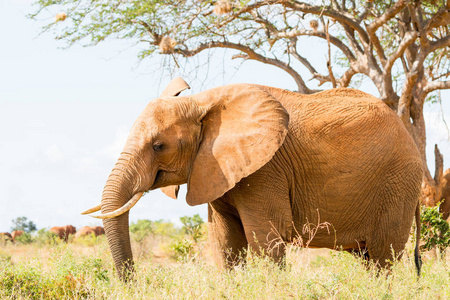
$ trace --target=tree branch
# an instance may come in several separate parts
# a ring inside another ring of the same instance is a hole
[[[346,24],[358,32],[361,40],[367,47],[369,43],[369,38],[366,32],[352,16],[342,12],[336,11],[334,8],[318,6],[314,6],[309,4],[300,2],[293,0],[280,0],[280,3],[284,6],[290,8],[294,10],[318,15],[322,15],[330,17],[342,24]]]
[[[337,80],[338,85],[341,87],[348,87],[349,83],[350,84],[352,77],[357,73],[352,67],[348,69],[341,78]]]
[[[446,47],[450,47],[450,35],[448,35],[436,41],[434,41],[430,42],[429,47],[427,47],[426,52],[426,54],[428,54],[440,48]]]
[[[417,39],[418,33],[415,31],[410,31],[405,34],[405,35],[398,47],[396,51],[392,54],[386,62],[383,73],[384,76],[392,81],[391,78],[392,78],[391,73],[392,68],[395,62],[398,58],[402,57],[407,48]]]
[[[309,70],[312,75],[312,79],[315,79],[319,81],[319,86],[327,82],[332,82],[330,76],[323,75],[317,72],[316,70],[310,63],[307,59],[298,54],[296,46],[297,38],[295,37],[290,39],[289,47],[288,52],[292,55],[299,61]],[[350,84],[351,78],[357,73],[351,66],[344,74],[341,78],[336,80],[336,83],[341,87],[346,87]],[[353,64],[357,62],[351,63]]]
[[[425,93],[429,93],[436,90],[441,89],[450,89],[450,81],[436,81],[432,82],[428,82],[424,87],[423,90]]]
[[[130,22],[137,24],[142,25],[147,31],[153,39],[154,40],[153,44],[156,45],[158,45],[159,44],[161,40],[161,36],[155,32],[154,31],[148,24],[143,21],[139,20],[134,20],[134,19]]]
[[[367,28],[367,32],[373,44],[383,66],[385,64],[387,59],[383,48],[376,34],[377,29],[381,26],[385,24],[391,19],[399,12],[405,7],[408,1],[406,0],[400,0],[379,17],[375,19],[376,20],[366,27]]]
[[[197,48],[191,50],[185,49],[174,49],[172,53],[177,53],[182,55],[185,57],[191,57],[207,49],[216,48],[226,48],[238,50],[246,54],[244,55],[240,54],[234,58],[240,58],[256,60],[266,64],[272,65],[282,69],[293,77],[298,87],[300,93],[308,94],[318,92],[314,90],[310,90],[306,85],[301,76],[291,67],[286,63],[277,59],[269,58],[259,54],[251,48],[240,44],[233,43],[226,41],[212,41],[212,42],[200,44]]]
[[[428,20],[424,27],[426,32],[427,32],[435,28],[442,26],[447,26],[450,22],[450,12],[449,1],[447,1],[447,3],[446,7],[440,9],[433,17]]]
[[[288,32],[285,32],[281,31],[276,34],[276,38],[292,38],[300,36],[313,36],[321,38],[327,40],[325,32],[319,31],[306,30],[302,29],[300,30],[296,29]],[[350,60],[348,61],[355,61],[356,59],[355,55],[354,55],[351,51],[342,41],[337,38],[333,36],[330,36],[330,40],[331,44],[332,44],[341,50],[345,56]]]
[[[329,25],[329,21],[327,21],[325,28],[326,37],[327,39],[328,51],[328,55],[327,66],[329,73],[329,77],[330,77],[333,88],[336,88],[336,80],[332,71],[331,62],[331,49],[330,38],[328,29]]]
[[[414,87],[417,81],[418,75],[417,73],[408,74],[407,75],[403,87],[400,99],[399,100],[397,114],[402,120],[405,125],[409,124],[410,112],[410,105],[412,100]]]

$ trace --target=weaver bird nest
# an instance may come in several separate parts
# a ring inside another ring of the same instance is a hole
[[[314,32],[316,32],[318,29],[319,25],[317,21],[315,20],[311,20],[310,23],[310,25]]]
[[[219,15],[226,14],[232,11],[233,6],[231,2],[227,0],[219,0],[215,3],[214,8],[214,10],[213,10],[216,15]]]
[[[63,21],[66,19],[67,15],[64,12],[56,14],[55,19],[56,17],[56,22]]]
[[[174,49],[177,44],[177,42],[172,38],[168,36],[164,36],[159,44],[159,48],[161,53],[171,53]]]

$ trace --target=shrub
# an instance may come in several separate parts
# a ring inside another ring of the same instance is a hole
[[[421,240],[426,243],[420,247],[425,250],[430,250],[437,247],[442,257],[445,253],[445,251],[450,245],[450,227],[446,220],[444,220],[439,212],[439,205],[433,207],[423,207],[421,214]]]
[[[136,242],[141,243],[145,238],[151,234],[154,234],[153,223],[152,221],[148,220],[139,220],[135,223],[131,223],[130,228],[130,232],[131,232],[134,239]]]
[[[17,242],[23,244],[29,244],[33,242],[33,239],[30,233],[26,232],[23,233],[23,234],[15,238],[15,242]]]
[[[96,236],[94,233],[83,236],[78,237],[72,241],[74,241],[74,243],[79,244],[90,247],[97,245],[100,241],[104,239],[104,235]]]
[[[45,229],[40,229],[37,233],[34,238],[34,242],[35,242],[39,245],[48,245],[57,243],[56,241],[60,239],[57,239],[55,234]]]
[[[193,239],[195,243],[197,243],[203,235],[202,228],[203,221],[199,214],[189,217],[187,216],[179,218],[183,225],[182,229],[185,234],[189,235]]]
[[[183,261],[189,258],[193,255],[194,251],[194,247],[192,242],[186,238],[182,238],[173,242],[170,247],[174,250],[176,260],[179,261]]]
[[[178,233],[179,235],[179,231],[172,222],[166,222],[162,220],[158,220],[153,222],[153,226],[154,234],[157,235],[171,237],[175,237]]]

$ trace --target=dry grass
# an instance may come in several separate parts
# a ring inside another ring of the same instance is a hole
[[[212,263],[211,254],[206,246],[201,257],[177,262],[170,252],[168,241],[149,237],[139,243],[133,242],[133,248],[137,265],[136,281],[128,285],[120,282],[115,274],[112,261],[106,241],[102,238],[92,244],[75,243],[38,246],[34,244],[24,245],[6,245],[0,249],[0,299],[220,299],[399,299],[450,299],[450,274],[447,260],[439,260],[429,257],[424,262],[422,277],[418,280],[416,276],[413,261],[409,251],[400,262],[395,263],[390,275],[384,273],[377,275],[373,268],[366,269],[360,260],[347,253],[318,249],[289,248],[285,267],[281,268],[267,259],[249,255],[247,265],[238,265],[232,270],[220,270]]]

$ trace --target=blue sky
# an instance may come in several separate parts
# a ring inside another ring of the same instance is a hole
[[[71,224],[78,227],[91,224],[102,224],[98,220],[79,214],[83,210],[100,202],[103,186],[121,151],[129,131],[135,119],[150,100],[157,97],[173,76],[184,76],[193,88],[185,94],[196,93],[205,89],[236,82],[257,83],[295,90],[295,81],[281,70],[255,62],[246,62],[240,66],[240,62],[230,60],[232,52],[217,51],[212,56],[210,67],[203,64],[194,72],[196,62],[206,62],[206,55],[194,59],[191,65],[182,70],[164,67],[164,61],[171,58],[159,55],[139,63],[136,56],[138,49],[129,42],[111,41],[89,48],[75,46],[67,50],[57,49],[64,45],[48,34],[39,35],[40,27],[50,21],[44,18],[37,22],[29,20],[24,16],[31,11],[31,0],[0,0],[0,36],[2,37],[0,53],[0,231],[8,231],[12,225],[11,220],[19,216],[25,216],[36,223],[39,228]],[[206,219],[206,206],[189,207],[185,202],[184,187],[178,200],[172,200],[158,191],[149,192],[132,210],[130,216],[132,222],[141,219],[162,219],[177,221],[181,216],[199,214]],[[450,123],[450,92],[442,92],[443,106],[426,104],[429,163],[430,167],[434,167],[433,147],[436,142],[444,154],[445,168],[450,167],[450,150],[447,131],[442,119],[443,114]],[[325,54],[319,51],[321,43],[310,38],[302,54],[316,61],[323,61]],[[367,79],[360,88],[364,91],[377,94]],[[310,75],[304,72],[305,78],[309,79]]]

